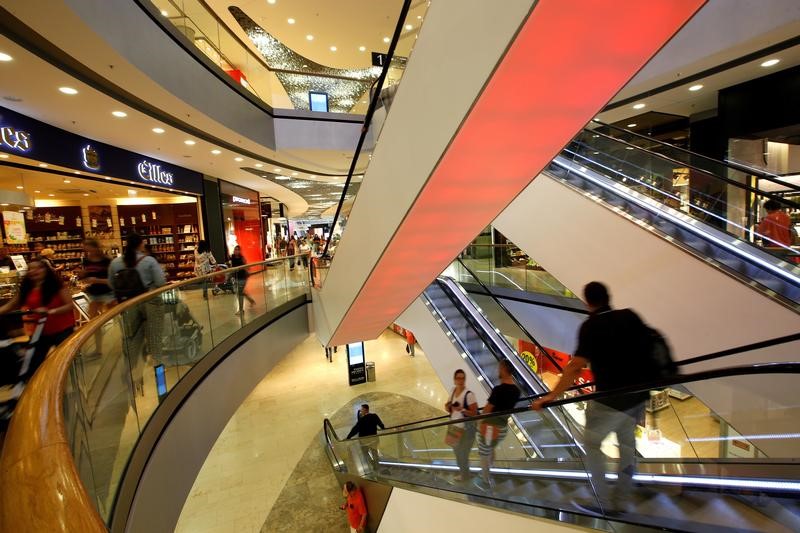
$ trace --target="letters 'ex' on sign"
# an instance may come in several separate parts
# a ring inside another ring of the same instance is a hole
[[[372,62],[372,66],[383,67],[388,60],[388,55],[386,54],[375,52],[371,52]]]

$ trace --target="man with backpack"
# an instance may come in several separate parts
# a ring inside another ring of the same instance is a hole
[[[646,326],[638,315],[630,309],[612,310],[608,290],[601,282],[591,282],[584,287],[584,296],[590,315],[580,328],[577,347],[574,356],[563,370],[561,379],[552,391],[531,404],[532,408],[538,410],[548,403],[555,400],[566,390],[573,385],[581,370],[590,364],[597,393],[653,381],[665,377],[675,369],[668,348],[658,332]],[[635,429],[637,422],[643,417],[645,404],[650,392],[620,395],[591,401],[587,409],[584,442],[587,454],[586,463],[596,495],[605,511],[619,509],[632,489],[636,463]],[[606,479],[606,459],[600,445],[610,432],[616,432],[619,449],[618,478],[612,495]]]

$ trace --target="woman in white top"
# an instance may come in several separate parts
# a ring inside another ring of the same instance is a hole
[[[195,260],[194,271],[196,276],[202,276],[213,272],[217,262],[210,251],[208,243],[204,240],[199,240],[195,252]],[[203,298],[208,299],[208,278],[203,281]]]
[[[465,422],[448,426],[447,443],[453,447],[460,473],[458,479],[463,482],[469,480],[469,457],[475,437],[476,430],[474,422]],[[455,420],[478,415],[478,405],[474,394],[466,388],[466,374],[461,368],[454,372],[454,382],[455,386],[448,401],[445,405],[445,410],[449,412],[451,420]]]

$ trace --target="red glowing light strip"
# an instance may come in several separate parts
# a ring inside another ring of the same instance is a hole
[[[653,0],[634,2],[627,0],[540,0],[495,72],[445,154],[333,336],[330,344],[337,345],[378,336],[484,227],[488,225],[598,111],[703,4],[706,0]]]

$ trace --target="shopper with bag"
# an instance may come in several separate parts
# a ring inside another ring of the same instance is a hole
[[[475,438],[476,429],[473,420],[449,425],[445,439],[446,444],[453,448],[460,473],[457,479],[462,482],[469,480],[469,457]],[[461,368],[454,372],[454,387],[449,400],[445,405],[445,409],[450,415],[451,420],[457,420],[478,415],[478,405],[474,394],[466,388],[466,374]]]

